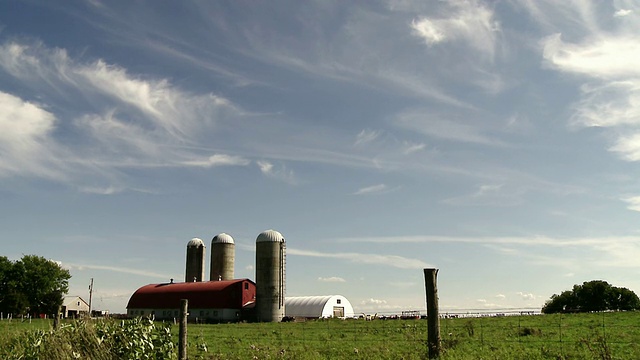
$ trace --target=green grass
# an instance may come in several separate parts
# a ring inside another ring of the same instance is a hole
[[[427,359],[427,320],[340,320],[332,319],[302,322],[284,323],[188,324],[189,359],[421,359]],[[442,360],[479,359],[553,359],[557,360],[590,359],[640,359],[640,312],[607,313],[445,319],[441,319]],[[26,351],[39,339],[37,333],[51,332],[51,321],[38,319],[31,322],[17,320],[0,322],[0,353],[9,344],[17,344]],[[102,325],[88,326],[86,333],[72,322],[62,322],[65,333],[47,336],[40,346],[68,347],[67,343],[77,344],[79,334],[83,343],[94,347],[95,327],[106,328]],[[96,349],[116,349],[123,344],[119,339],[136,339],[140,341],[148,337],[139,335],[149,327],[143,323],[122,327],[120,321],[114,320],[106,326],[111,342],[100,345]],[[173,341],[177,342],[178,325],[171,327]],[[167,353],[175,351],[170,345],[161,350]],[[156,342],[152,349],[157,350],[164,342]],[[161,333],[156,332],[158,341],[162,339]],[[78,352],[87,350],[82,347],[74,350]],[[150,348],[143,346],[144,351],[148,353]]]
[[[357,358],[370,359],[423,359],[427,357],[427,320],[377,320],[373,321],[353,320],[323,320],[295,323],[188,325],[190,359],[313,359]],[[475,359],[640,359],[640,313],[635,312],[609,313],[494,317],[490,318],[441,319],[441,333],[443,349],[442,360]]]

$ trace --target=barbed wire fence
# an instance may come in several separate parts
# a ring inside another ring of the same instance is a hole
[[[565,314],[543,315],[537,309],[466,309],[442,312],[440,322],[442,343],[445,353],[463,349],[481,352],[507,348],[541,352],[546,355],[575,356],[576,351],[592,354],[595,359],[640,358],[640,323],[636,322],[640,317],[625,312],[605,312],[589,314]],[[293,324],[283,323],[264,327],[259,324],[244,324],[232,335],[250,343],[258,343],[270,335],[280,347],[324,344],[326,348],[347,347],[362,351],[383,339],[387,343],[401,344],[407,353],[427,354],[427,322],[423,315],[409,319],[393,313],[379,313],[375,316],[349,319],[343,321],[329,320],[298,321]],[[212,334],[216,341],[231,341],[223,331]]]

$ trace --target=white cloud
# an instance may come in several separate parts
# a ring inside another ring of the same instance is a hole
[[[81,192],[94,194],[105,195],[110,195],[122,192],[126,189],[113,186],[103,187],[98,187],[84,186],[79,189]]]
[[[571,125],[595,127],[605,127],[636,126],[640,125],[640,71],[636,59],[640,58],[640,40],[630,25],[624,26],[616,33],[606,33],[593,24],[587,27],[592,31],[581,42],[569,43],[563,41],[560,33],[550,36],[542,40],[544,63],[554,69],[583,77],[589,81],[581,87],[581,99],[574,104],[574,112],[571,118]],[[627,128],[616,133],[617,141],[608,149],[619,154],[621,158],[630,161],[640,161],[640,135],[632,133]]]
[[[335,277],[335,276],[333,277],[318,277],[318,279],[317,280],[321,282],[338,282],[342,283],[346,282],[346,280],[340,277]]]
[[[450,41],[462,41],[480,53],[484,53],[491,59],[493,59],[497,46],[497,36],[500,32],[500,25],[494,18],[494,11],[478,1],[472,0],[458,0],[449,2],[451,8],[446,17],[437,18],[423,17],[418,19],[414,19],[411,24],[412,34],[420,38],[429,46]]]
[[[17,175],[33,175],[57,178],[62,176],[55,167],[55,155],[59,150],[51,138],[56,125],[56,119],[54,115],[47,111],[39,105],[26,101],[8,93],[0,92],[0,141],[0,151],[3,155],[0,159],[0,176]]]
[[[84,271],[85,270],[100,270],[112,272],[123,273],[132,275],[136,275],[159,279],[164,279],[168,281],[172,277],[166,274],[162,274],[150,271],[140,269],[130,268],[111,266],[85,264],[63,263],[63,267],[70,270]]]
[[[432,21],[426,18],[422,18],[424,19],[416,20],[414,19],[411,24],[412,29],[414,34],[419,37],[423,38],[427,45],[432,45],[441,42],[445,40],[445,35],[438,25]]]
[[[239,156],[234,156],[223,154],[216,154],[202,160],[195,160],[182,162],[186,165],[200,167],[209,168],[219,166],[245,166],[250,164],[250,160],[244,158]]]
[[[629,197],[621,199],[623,200],[623,201],[628,203],[627,209],[635,211],[640,211],[640,196],[632,196],[634,197]]]
[[[376,185],[370,186],[362,188],[353,193],[355,194],[353,195],[362,195],[376,193],[385,192],[383,191],[387,190],[387,186],[384,184],[378,184]]]
[[[633,236],[590,237],[558,238],[542,236],[518,237],[467,237],[433,236],[422,236],[373,237],[365,238],[347,238],[335,239],[339,242],[368,242],[386,244],[409,243],[431,243],[435,242],[452,244],[457,243],[487,246],[507,256],[516,256],[526,258],[531,264],[553,266],[572,270],[575,264],[585,261],[584,253],[593,253],[592,265],[604,268],[640,268],[640,264],[637,260],[640,256],[640,238]],[[569,256],[573,252],[567,251],[549,253],[549,249],[563,249],[581,250],[583,256]],[[503,245],[511,245],[507,248]]]
[[[614,17],[624,17],[629,15],[634,11],[627,9],[619,9],[614,13]]]
[[[565,43],[562,39],[560,34],[555,34],[542,40],[543,50],[543,56],[547,64],[559,70],[598,78],[613,79],[623,79],[629,76],[640,76],[640,70],[635,59],[640,58],[640,40],[636,37],[615,36],[590,39],[581,44]]]
[[[630,161],[640,161],[640,133],[630,135],[626,136],[620,136],[617,140],[615,144],[608,150],[620,153],[623,159]]]
[[[378,299],[371,298],[361,301],[361,305],[382,305],[387,304],[387,301],[382,299]]]
[[[535,300],[536,296],[530,293],[517,292],[516,294],[520,296],[523,300]]]
[[[286,253],[289,255],[326,258],[331,258],[356,263],[372,265],[379,265],[393,267],[403,269],[424,269],[432,266],[418,259],[413,259],[395,255],[383,255],[377,254],[355,253],[346,252],[340,253],[325,253],[316,251],[292,249],[288,248]]]
[[[372,142],[373,141],[377,139],[381,134],[381,132],[368,129],[364,129],[356,136],[356,140],[354,144],[356,146],[361,145]]]
[[[288,169],[282,164],[278,169],[271,162],[264,160],[260,160],[256,162],[256,163],[263,174],[267,177],[282,181],[289,184],[293,185],[297,185],[297,180],[293,171]]]
[[[0,161],[0,175],[26,174],[52,178],[69,178],[77,182],[101,180],[112,181],[123,178],[122,167],[169,167],[191,166],[210,167],[224,165],[247,165],[250,161],[241,157],[217,153],[203,159],[201,151],[211,152],[198,144],[206,142],[204,136],[214,131],[218,122],[233,115],[238,116],[239,112],[227,99],[210,94],[191,94],[178,88],[165,79],[157,79],[131,74],[124,68],[99,60],[89,63],[82,63],[69,57],[64,49],[50,49],[39,43],[6,42],[0,45],[0,68],[25,84],[38,89],[50,98],[63,97],[75,102],[79,113],[74,118],[67,116],[59,120],[42,105],[38,105],[1,92],[0,101],[4,111],[0,118],[0,147],[10,150]],[[84,135],[73,142],[59,140],[54,130],[57,126],[73,128]],[[107,194],[116,192],[107,188],[102,190],[80,184],[79,189]]]
[[[423,150],[426,148],[426,144],[422,143],[416,144],[417,143],[406,142],[405,140],[404,144],[404,148],[403,152],[406,156],[407,155]]]
[[[504,299],[507,297],[503,294],[497,294],[495,297],[499,299]]]
[[[397,115],[394,123],[399,127],[413,131],[432,137],[446,140],[485,145],[500,146],[504,145],[501,141],[494,139],[484,134],[487,129],[482,126],[487,124],[466,122],[461,120],[448,119],[445,115],[434,114],[431,110],[416,110],[406,111]]]

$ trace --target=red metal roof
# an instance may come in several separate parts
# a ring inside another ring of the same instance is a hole
[[[236,280],[197,282],[177,283],[149,284],[138,289],[130,298],[126,309],[179,309],[181,299],[187,299],[189,308],[206,309],[212,308],[219,309],[226,308],[241,309],[255,301],[255,283],[248,279],[237,279]]]

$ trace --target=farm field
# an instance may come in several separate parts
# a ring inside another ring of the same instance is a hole
[[[190,359],[265,359],[269,358],[312,359],[360,358],[365,359],[426,359],[427,320],[337,320],[333,319],[294,323],[189,325],[189,349]],[[441,334],[443,341],[443,360],[475,359],[640,359],[640,313],[636,312],[607,313],[460,318],[441,319]]]
[[[189,324],[188,331],[190,359],[426,359],[427,320],[343,320],[331,319],[302,322],[278,323]],[[604,313],[454,318],[441,320],[441,334],[443,341],[443,360],[476,359],[640,359],[640,312],[610,312]],[[51,329],[51,320],[35,319],[31,322],[15,320],[10,322],[0,320],[0,348],[19,337],[26,341],[32,338],[24,334]],[[174,324],[171,328],[173,341],[177,342],[178,327]],[[166,351],[172,351],[172,346],[168,346]],[[115,323],[122,320],[107,320]],[[63,321],[68,325],[75,323]]]

